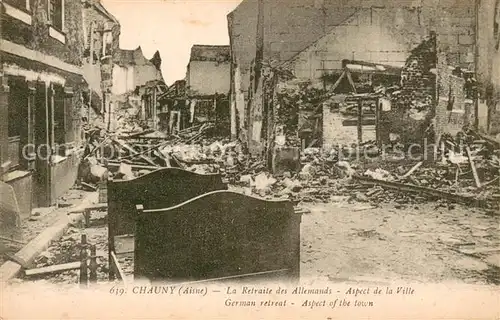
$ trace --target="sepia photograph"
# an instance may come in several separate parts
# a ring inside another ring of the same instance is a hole
[[[0,0],[0,319],[236,319],[500,319],[500,0]]]

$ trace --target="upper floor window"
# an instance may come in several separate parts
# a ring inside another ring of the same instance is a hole
[[[29,0],[3,0],[7,3],[19,9],[28,10],[30,9],[30,4]]]
[[[105,22],[103,26],[102,41],[102,55],[103,57],[111,55],[111,53],[113,38],[112,31],[113,25],[111,22],[107,21],[108,22]]]
[[[60,31],[63,31],[64,21],[64,0],[48,0],[48,15],[51,26]]]
[[[102,56],[106,56],[111,54],[112,39],[113,41],[112,35],[110,32],[104,31],[106,32],[103,32],[102,51]]]

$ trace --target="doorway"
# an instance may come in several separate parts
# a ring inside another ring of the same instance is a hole
[[[51,186],[50,171],[50,157],[51,153],[50,138],[50,133],[51,131],[49,119],[52,117],[50,107],[46,84],[42,82],[36,82],[36,88],[34,106],[34,114],[35,118],[34,129],[34,140],[36,156],[35,162],[34,185],[34,189],[35,193],[34,197],[35,201],[35,206],[40,207],[45,207],[50,206],[51,202],[50,195]]]

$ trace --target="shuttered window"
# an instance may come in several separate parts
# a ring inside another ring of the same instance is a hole
[[[65,137],[66,143],[71,143],[75,141],[75,134],[74,130],[75,126],[74,122],[75,122],[73,103],[73,89],[69,87],[64,87],[64,98],[65,120]]]
[[[54,121],[53,125],[54,131],[54,142],[57,146],[61,146],[66,143],[65,134],[65,113],[64,92],[64,88],[59,85],[53,85],[54,93],[54,97],[53,102],[54,100],[53,113],[54,113],[53,117]]]
[[[17,8],[25,11],[30,9],[29,0],[3,0],[7,3]]]
[[[24,77],[9,76],[8,79],[9,92],[8,97],[8,129],[9,145],[8,149],[9,155],[13,167],[21,164],[23,146],[28,143],[28,103],[29,99],[28,86]]]
[[[63,29],[63,1],[65,0],[48,0],[48,12],[50,21],[52,26],[56,29],[60,31],[64,30]]]

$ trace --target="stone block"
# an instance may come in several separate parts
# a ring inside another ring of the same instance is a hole
[[[458,37],[458,41],[460,45],[472,45],[475,43],[475,39],[473,35],[464,34],[460,34]]]

